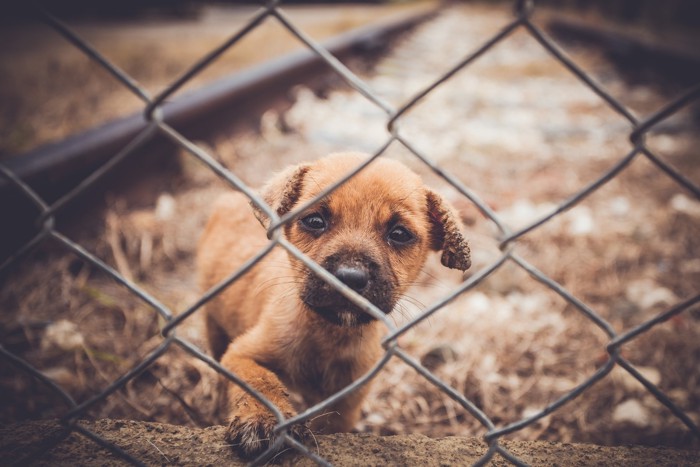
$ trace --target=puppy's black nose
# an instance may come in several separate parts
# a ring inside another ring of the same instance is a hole
[[[366,269],[356,266],[339,265],[334,275],[345,284],[354,290],[358,292],[364,289],[367,285],[369,281],[369,274]]]

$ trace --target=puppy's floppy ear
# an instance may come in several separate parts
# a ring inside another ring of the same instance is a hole
[[[297,202],[300,196],[303,186],[305,176],[309,170],[310,166],[304,164],[290,167],[275,175],[269,182],[265,184],[261,190],[261,196],[270,207],[280,216],[282,216],[290,211]],[[270,224],[270,219],[264,212],[251,203],[255,216],[262,225],[267,229]]]
[[[430,190],[426,190],[428,217],[430,224],[430,236],[431,248],[437,251],[442,250],[441,262],[444,266],[465,271],[471,266],[470,249],[467,241],[461,233],[462,224],[451,206],[438,194]]]

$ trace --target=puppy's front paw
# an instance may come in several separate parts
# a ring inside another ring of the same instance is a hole
[[[277,440],[277,436],[272,431],[277,424],[277,420],[273,415],[269,414],[258,414],[248,417],[234,416],[231,421],[228,427],[225,435],[225,439],[240,456],[246,459],[251,459],[258,456]],[[290,434],[297,440],[303,441],[308,431],[307,425],[294,425],[289,428]]]

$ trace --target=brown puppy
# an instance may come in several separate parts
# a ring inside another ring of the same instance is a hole
[[[206,306],[206,322],[209,341],[215,358],[274,403],[287,418],[296,414],[289,400],[288,390],[297,391],[308,405],[316,404],[344,388],[369,370],[382,354],[380,341],[384,326],[354,305],[279,246]],[[465,271],[470,265],[469,248],[460,231],[461,223],[439,195],[425,187],[419,177],[399,162],[380,158],[284,227],[284,236],[296,247],[385,313],[389,313],[417,276],[430,250],[442,250],[442,264]],[[253,214],[244,195],[230,194],[219,200],[198,247],[198,269],[202,288],[208,291],[264,247],[269,219],[259,211]],[[369,157],[361,154],[335,154],[312,163],[291,167],[274,177],[262,190],[263,199],[281,216],[311,199]],[[273,442],[273,428],[277,422],[273,414],[234,383],[227,384],[230,419],[226,440],[245,458],[259,454]],[[314,419],[310,428],[315,432],[327,433],[351,430],[360,415],[360,404],[367,390],[367,384],[331,407],[327,413]],[[295,427],[294,436],[302,436],[302,427]]]

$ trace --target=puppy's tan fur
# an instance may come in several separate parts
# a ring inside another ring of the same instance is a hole
[[[309,406],[320,402],[364,375],[381,356],[380,338],[384,327],[337,293],[298,260],[279,247],[206,305],[206,324],[211,350],[220,363],[268,398],[287,417],[295,415],[287,390],[298,392]],[[442,250],[442,263],[448,267],[465,270],[470,266],[469,249],[460,231],[461,223],[440,196],[424,186],[419,177],[400,163],[380,158],[284,228],[285,237],[304,253],[388,314],[417,276],[430,250]],[[200,241],[197,260],[200,283],[204,290],[210,289],[262,249],[266,242],[267,217],[250,209],[246,198],[238,193],[221,197]],[[265,201],[281,216],[316,196],[319,192],[365,160],[366,154],[336,154],[312,163],[291,167],[274,177],[261,191]],[[257,455],[273,441],[272,429],[277,422],[273,414],[234,383],[227,384],[230,418],[227,440],[245,457]],[[360,415],[360,404],[367,391],[367,384],[346,397],[310,424],[312,431],[326,433],[351,430]],[[293,435],[302,437],[302,427],[295,427]]]

